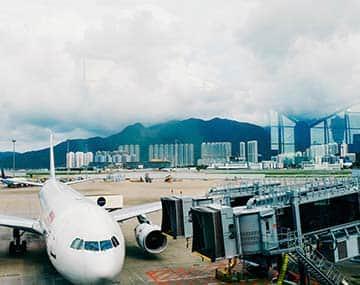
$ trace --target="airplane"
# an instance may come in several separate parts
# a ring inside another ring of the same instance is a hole
[[[160,227],[151,223],[145,214],[161,210],[160,202],[149,203],[116,210],[109,212],[64,183],[59,182],[56,178],[55,173],[53,142],[53,135],[50,133],[50,178],[43,184],[39,194],[41,213],[39,219],[24,218],[12,216],[0,215],[0,226],[12,228],[14,240],[10,242],[9,254],[24,253],[26,250],[26,240],[21,241],[22,232],[28,232],[40,235],[45,239],[47,254],[51,263],[64,278],[75,284],[104,284],[111,283],[121,272],[124,263],[125,253],[125,247],[124,236],[118,223],[137,217],[140,224],[135,228],[135,237],[139,246],[146,252],[154,254],[163,252],[167,246],[167,238],[161,231]]]
[[[30,181],[23,178],[17,177],[6,176],[4,170],[5,169],[1,169],[1,175],[0,182],[6,185],[7,187],[12,188],[26,187],[37,186],[41,186],[44,184],[33,181]]]

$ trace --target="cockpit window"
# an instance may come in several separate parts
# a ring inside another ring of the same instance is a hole
[[[111,239],[112,242],[114,247],[116,247],[120,244],[116,237],[114,235]]]
[[[113,246],[112,242],[109,240],[102,240],[104,241],[100,241],[100,245],[101,251],[105,251],[112,248]]]
[[[84,241],[82,240],[83,239],[77,238],[72,241],[74,242],[72,242],[70,247],[74,249],[78,250],[82,249],[84,245]]]
[[[80,250],[84,249],[90,251],[104,251],[114,248],[112,247],[117,247],[119,244],[119,242],[115,236],[114,236],[109,240],[103,240],[99,242],[97,241],[85,241],[79,238],[75,238],[72,242],[70,246],[73,249]]]
[[[95,241],[85,241],[85,250],[94,251],[99,251],[99,242]]]

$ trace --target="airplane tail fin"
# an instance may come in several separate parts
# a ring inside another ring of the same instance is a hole
[[[56,180],[54,179],[56,179],[55,172],[55,167],[54,156],[53,139],[53,135],[51,131],[50,134],[50,179]]]
[[[5,173],[3,167],[1,170],[1,178],[5,179],[6,178]]]

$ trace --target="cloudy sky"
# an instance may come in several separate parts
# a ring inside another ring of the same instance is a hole
[[[11,149],[10,138],[16,138],[19,151],[47,146],[47,128],[54,130],[58,141],[69,138],[111,134],[120,130],[129,123],[141,122],[147,125],[171,119],[182,119],[191,117],[210,118],[217,116],[266,124],[269,109],[286,110],[295,114],[315,115],[343,107],[359,98],[360,80],[360,2],[356,0],[341,1],[325,0],[311,1],[263,0],[192,1],[156,0],[62,0],[3,0],[0,11],[0,150]]]

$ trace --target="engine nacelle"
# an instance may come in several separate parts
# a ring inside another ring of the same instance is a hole
[[[135,229],[135,234],[136,240],[140,248],[141,248],[147,252],[154,254],[158,254],[164,251],[167,247],[167,237],[161,232],[161,228],[159,226],[151,224],[145,223],[140,223]]]

